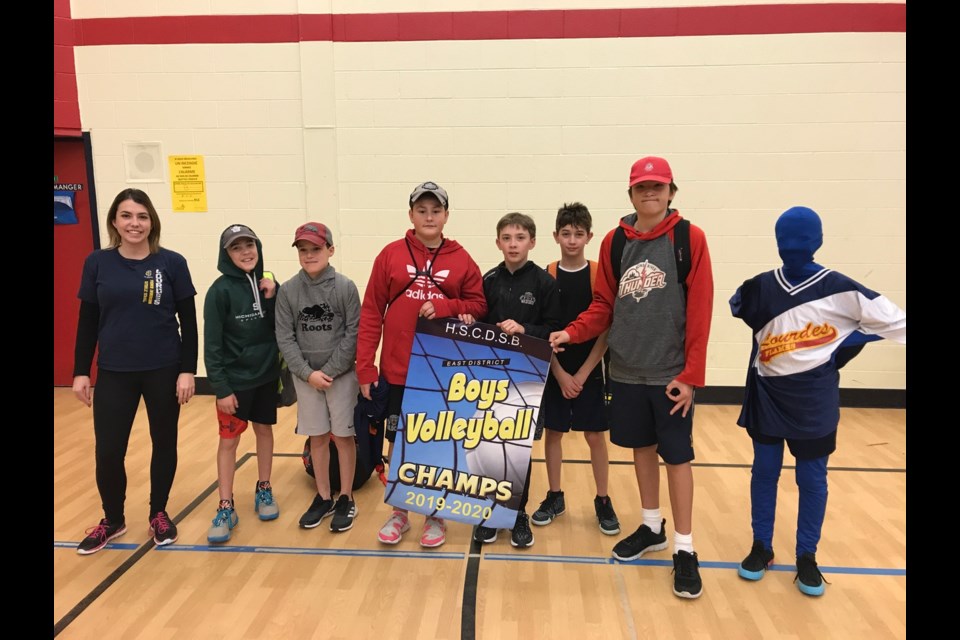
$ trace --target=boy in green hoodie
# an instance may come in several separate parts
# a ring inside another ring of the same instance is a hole
[[[275,297],[277,286],[271,274],[264,273],[261,242],[248,226],[238,224],[230,226],[221,233],[218,269],[222,274],[208,289],[204,305],[204,357],[208,380],[215,394],[220,436],[217,459],[220,503],[208,535],[208,542],[226,542],[238,521],[233,498],[233,487],[239,438],[251,420],[255,434],[259,479],[255,489],[254,509],[261,520],[273,520],[279,516],[279,507],[273,496],[270,482],[274,441],[272,429],[277,419],[277,392],[280,369],[275,332]]]

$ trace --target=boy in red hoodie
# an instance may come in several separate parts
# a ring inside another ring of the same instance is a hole
[[[644,524],[614,547],[612,556],[622,561],[635,560],[647,552],[667,549],[666,520],[661,518],[659,498],[660,473],[657,455],[665,462],[674,521],[674,593],[681,598],[698,598],[703,591],[692,536],[693,477],[691,463],[694,458],[692,431],[695,387],[704,386],[707,343],[713,304],[713,276],[705,235],[700,228],[689,224],[689,251],[677,251],[675,230],[683,220],[677,211],[669,207],[677,190],[669,164],[662,157],[643,157],[632,165],[628,193],[635,212],[621,219],[618,228],[608,233],[601,244],[598,275],[592,304],[564,329],[549,336],[556,352],[565,343],[581,343],[609,330],[611,406],[611,443],[632,449],[641,502]],[[620,248],[619,279],[614,275],[612,253],[615,234],[625,236]],[[681,261],[689,261],[689,274],[680,283]]]
[[[409,217],[413,226],[403,238],[387,244],[375,259],[362,303],[357,348],[357,375],[362,395],[369,400],[371,386],[377,386],[381,378],[390,385],[385,433],[391,457],[401,410],[404,388],[418,316],[430,319],[468,315],[483,319],[487,310],[480,269],[459,242],[444,237],[443,230],[449,216],[449,199],[445,190],[433,182],[424,182],[415,188],[409,198]],[[395,508],[378,535],[379,542],[396,545],[410,527],[406,510]],[[441,518],[427,517],[420,539],[421,547],[438,547],[445,542],[445,523]],[[380,369],[374,364],[376,352],[382,336],[383,342],[380,357]]]

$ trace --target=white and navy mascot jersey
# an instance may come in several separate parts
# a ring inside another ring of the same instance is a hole
[[[811,439],[825,436],[836,430],[839,420],[839,380],[838,351],[856,331],[906,344],[906,314],[885,297],[830,269],[823,268],[798,284],[791,285],[784,276],[783,269],[763,273],[743,283],[730,301],[735,316],[741,318],[755,332],[747,378],[744,403],[738,421],[739,425],[769,436],[799,439]]]

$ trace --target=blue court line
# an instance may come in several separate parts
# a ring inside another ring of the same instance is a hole
[[[334,549],[287,547],[205,545],[189,545],[176,544],[154,548],[157,552],[221,552],[356,557],[439,559],[449,560],[467,558],[470,552],[459,552],[372,550]],[[623,562],[610,557],[533,555],[529,554],[504,554],[484,553],[481,558],[493,561],[522,562],[541,562],[571,564],[614,565],[673,567],[672,560],[660,559],[641,559]],[[874,568],[831,566],[819,565],[821,572],[827,574],[894,576],[906,576],[906,569],[896,568]],[[700,568],[737,570],[740,562],[705,561],[700,560]],[[109,543],[104,549],[121,550],[135,550],[139,545],[127,543]],[[773,564],[768,570],[794,573],[797,567],[789,564]],[[54,547],[65,548],[75,548],[78,542],[54,541]]]
[[[492,554],[488,553],[483,555],[484,559],[496,561],[539,562],[554,562],[570,564],[579,564],[649,566],[673,567],[673,560],[641,559],[630,561],[620,561],[613,558],[584,557],[580,556],[556,556],[505,554]],[[858,575],[900,576],[906,576],[906,569],[892,568],[888,569],[878,568],[847,567],[818,565],[822,573]],[[700,568],[736,570],[739,566],[740,562],[705,561],[700,559],[699,564]],[[794,573],[797,569],[795,565],[774,564],[768,570]]]
[[[464,559],[467,554],[454,552],[414,552],[379,550],[330,549],[316,548],[281,547],[206,545],[168,545],[156,549],[163,552],[186,551],[252,553],[334,556],[359,557],[443,559]]]
[[[104,550],[134,550],[143,545],[132,543],[116,543],[110,542],[104,548]],[[75,541],[54,541],[54,548],[65,548],[76,549],[79,543]]]

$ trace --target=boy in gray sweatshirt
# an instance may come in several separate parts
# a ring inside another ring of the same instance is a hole
[[[351,529],[357,513],[352,491],[356,461],[355,432],[353,418],[359,388],[355,371],[357,336],[360,314],[360,301],[357,287],[349,278],[336,272],[330,260],[334,253],[332,233],[328,227],[318,222],[307,222],[296,230],[293,245],[297,248],[301,270],[281,287],[276,306],[276,332],[277,344],[292,374],[297,394],[298,434],[309,436],[317,493],[312,503],[298,523],[304,528],[315,528],[327,515],[333,515],[329,530],[339,532]],[[339,456],[341,493],[335,504],[332,499],[329,472],[331,434]]]

